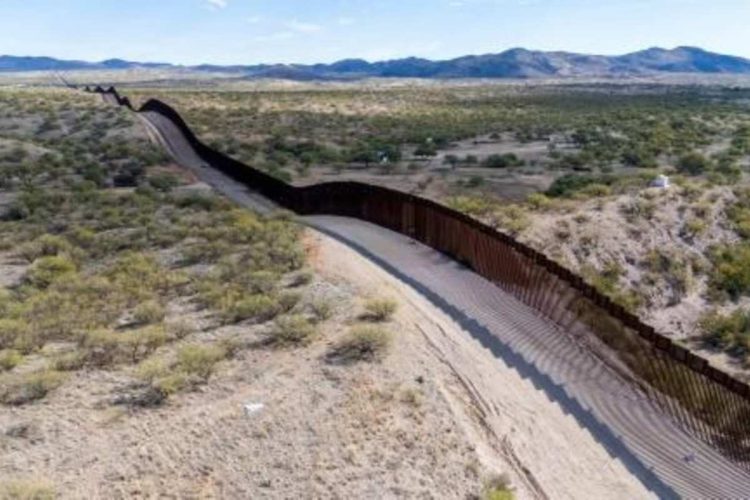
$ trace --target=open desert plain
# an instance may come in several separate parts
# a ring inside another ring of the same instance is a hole
[[[296,0],[256,6],[241,0],[191,0],[191,6],[135,0],[126,8],[77,0],[0,5],[0,55],[0,76],[0,500],[101,499],[550,499],[750,499],[750,63],[745,22],[750,8],[739,0],[633,3],[614,1],[595,8],[585,2],[385,1],[378,8],[355,1],[312,7]],[[551,50],[514,49],[522,43]]]

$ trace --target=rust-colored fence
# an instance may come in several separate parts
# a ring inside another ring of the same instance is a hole
[[[673,417],[689,433],[719,449],[728,457],[750,472],[750,386],[709,365],[706,361],[673,342],[600,293],[581,278],[537,251],[494,229],[461,213],[426,199],[386,188],[353,182],[336,182],[304,187],[295,187],[233,159],[203,144],[174,109],[159,100],[148,100],[138,111],[156,112],[171,120],[181,131],[200,157],[217,169],[281,205],[299,214],[326,214],[352,217],[370,222],[409,236],[457,260],[511,294],[559,326],[563,333],[584,336],[612,368],[641,388],[644,393],[667,414]],[[86,87],[87,91],[102,93],[107,99],[133,109],[129,99],[120,96],[114,88]]]

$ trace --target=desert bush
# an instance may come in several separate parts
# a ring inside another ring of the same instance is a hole
[[[187,345],[178,350],[177,355],[177,366],[180,370],[189,375],[194,375],[205,381],[208,380],[215,370],[215,365],[227,357],[227,352],[222,346],[216,345]]]
[[[231,266],[227,265],[221,267],[219,277],[223,280],[233,282],[241,286],[244,290],[254,294],[269,294],[275,290],[276,286],[280,279],[278,274],[271,271],[263,270],[244,272],[237,268],[242,266],[236,264]]]
[[[23,355],[18,351],[10,349],[0,350],[0,371],[7,371],[12,369],[18,365],[23,361]]]
[[[678,161],[677,166],[678,172],[694,176],[705,173],[710,167],[710,162],[706,157],[699,153],[694,152],[683,156]]]
[[[270,341],[277,345],[297,345],[309,343],[317,332],[316,326],[308,320],[305,316],[299,315],[288,315],[277,318],[270,332]]]
[[[161,173],[149,177],[148,180],[149,185],[155,189],[162,192],[169,192],[173,189],[179,185],[179,179],[175,175],[167,173]]]
[[[2,480],[0,483],[0,497],[4,500],[53,500],[56,496],[54,488],[50,483],[40,480]]]
[[[514,153],[507,153],[502,155],[494,154],[487,157],[482,163],[482,167],[489,168],[502,168],[515,167],[524,165],[524,161],[519,159]]]
[[[300,301],[302,297],[301,294],[293,292],[283,292],[279,294],[277,299],[281,313],[284,314],[288,313],[294,309]]]
[[[733,191],[738,201],[727,209],[727,215],[734,225],[735,231],[743,238],[750,238],[750,190],[747,188],[737,188]]]
[[[398,308],[398,304],[395,300],[388,298],[375,298],[367,301],[364,306],[366,311],[365,316],[372,321],[383,322],[390,320],[397,310]]]
[[[219,241],[205,241],[199,242],[189,245],[182,249],[183,264],[210,263],[215,263],[222,257],[232,252],[232,245],[225,241],[217,240]]]
[[[129,350],[129,343],[125,334],[111,330],[105,329],[99,329],[87,332],[80,338],[80,346],[86,351],[86,364],[98,367],[105,367],[125,358]]]
[[[181,391],[190,389],[201,381],[194,379],[184,372],[176,372],[174,373],[170,373],[156,380],[152,384],[153,388],[157,390],[160,395],[169,396],[177,393]]]
[[[134,309],[133,314],[134,321],[139,324],[150,324],[162,322],[166,315],[166,310],[164,306],[156,300],[148,300],[141,303]]]
[[[310,271],[304,271],[295,274],[290,285],[292,287],[298,287],[307,285],[311,283],[314,278],[314,274]]]
[[[689,238],[694,238],[703,234],[707,231],[708,225],[704,220],[697,218],[691,218],[685,222],[681,231],[681,236]]]
[[[677,251],[669,251],[654,249],[647,254],[643,263],[646,268],[657,277],[668,285],[672,292],[668,305],[671,306],[678,304],[687,294],[693,286],[694,282],[692,266],[691,261]]]
[[[643,304],[643,299],[636,291],[620,286],[620,280],[624,273],[623,267],[617,262],[611,261],[605,263],[600,271],[589,265],[582,266],[581,273],[585,280],[602,293],[606,295],[615,302],[631,311],[637,311]]]
[[[45,370],[41,371],[31,372],[20,374],[4,374],[0,379],[0,401],[4,404],[18,406],[43,398],[50,392],[60,386],[64,381],[64,375],[59,372],[52,370]]]
[[[322,322],[327,320],[331,318],[333,314],[334,310],[333,304],[330,300],[324,299],[316,299],[310,302],[309,306],[312,312],[316,322]]]
[[[61,353],[53,358],[52,363],[54,370],[62,372],[75,371],[84,367],[87,361],[87,353],[80,350],[73,350],[73,351]]]
[[[187,321],[178,320],[178,321],[171,322],[166,324],[166,328],[170,335],[179,340],[180,340],[197,331],[195,325]]]
[[[380,358],[385,355],[392,342],[392,335],[388,331],[376,326],[361,325],[352,328],[344,338],[335,345],[329,353],[329,358],[337,362],[371,361]]]
[[[24,339],[31,337],[32,331],[29,325],[26,321],[15,319],[6,319],[0,318],[0,348],[6,348],[16,346],[20,343],[25,343]]]
[[[750,292],[750,245],[743,243],[734,245],[726,245],[712,248],[708,256],[715,267],[709,278],[709,284],[715,293],[723,294],[734,300]]]
[[[59,236],[49,234],[45,234],[39,238],[29,243],[22,245],[16,253],[29,262],[33,262],[42,257],[47,257],[56,256],[64,254],[71,257],[78,253],[74,246],[67,240]]]
[[[578,198],[587,198],[604,197],[612,195],[612,188],[607,185],[599,183],[593,183],[588,185],[581,188],[575,195]]]
[[[281,312],[281,306],[275,298],[269,295],[260,294],[248,295],[231,295],[225,295],[219,306],[222,319],[228,323],[235,323],[251,319],[258,322],[265,322],[271,320]]]
[[[163,357],[155,355],[141,361],[137,367],[135,373],[137,378],[150,384],[168,375],[172,371],[173,365],[170,363]]]
[[[491,212],[495,205],[485,198],[483,197],[457,196],[445,200],[446,205],[460,212],[477,217],[481,217]]]
[[[496,208],[492,213],[492,217],[494,224],[508,233],[515,236],[519,234],[529,227],[531,223],[525,209],[519,205],[507,205]]]
[[[546,196],[553,198],[566,197],[570,197],[575,193],[597,182],[595,177],[586,175],[566,174],[554,180],[553,182],[546,192]]]
[[[552,202],[549,197],[541,193],[533,193],[527,197],[526,202],[532,209],[537,210],[546,210],[551,206]]]
[[[169,336],[163,325],[153,325],[126,333],[123,340],[130,353],[130,358],[132,362],[136,362],[148,356],[161,346],[166,344],[169,340]]]
[[[56,256],[42,257],[34,261],[26,276],[26,280],[33,286],[40,288],[46,288],[56,281],[63,279],[67,279],[77,271],[77,266],[68,256]]]
[[[702,316],[698,322],[702,332],[701,339],[709,347],[722,350],[736,356],[746,356],[750,350],[750,315],[747,310],[738,309],[725,315],[716,311],[710,311]]]
[[[506,475],[497,475],[490,478],[486,481],[482,494],[483,500],[513,500],[515,496],[511,487],[510,486],[510,482]]]
[[[144,253],[128,252],[119,258],[103,274],[115,285],[117,289],[127,300],[131,305],[154,299],[154,295],[165,295],[172,290],[184,284],[187,280],[185,275],[164,269],[153,256]]]

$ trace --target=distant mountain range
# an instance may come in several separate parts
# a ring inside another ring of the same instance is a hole
[[[113,59],[96,63],[55,59],[47,57],[28,57],[0,56],[0,72],[95,70],[118,70],[143,68],[160,69],[187,69],[195,71],[230,73],[249,78],[280,78],[296,80],[335,79],[351,79],[376,77],[445,78],[525,78],[646,76],[664,73],[738,74],[750,74],[750,59],[709,52],[695,47],[679,47],[674,49],[653,48],[620,56],[606,56],[559,52],[532,51],[520,48],[508,50],[497,54],[466,56],[444,61],[410,58],[370,63],[359,59],[350,59],[328,64],[303,65],[291,64],[222,66],[218,65],[178,66],[165,63],[144,63]]]

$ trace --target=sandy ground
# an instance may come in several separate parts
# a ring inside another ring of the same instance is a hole
[[[109,402],[128,380],[123,372],[83,371],[39,404],[4,410],[0,415],[0,475],[7,478],[43,478],[53,484],[62,498],[118,498],[163,496],[185,498],[466,498],[480,493],[482,483],[489,475],[507,473],[519,498],[647,498],[651,494],[566,413],[514,370],[504,365],[426,299],[344,245],[312,231],[307,238],[313,266],[320,276],[319,294],[337,298],[339,310],[313,346],[292,350],[247,349],[223,367],[218,376],[198,392],[175,396],[165,408],[129,412]],[[357,317],[357,297],[389,295],[402,304],[390,329],[395,335],[395,346],[382,362],[337,367],[324,361],[327,350]],[[227,326],[210,335],[239,334],[252,339],[257,329]],[[263,402],[264,410],[247,416],[243,405]]]
[[[530,382],[499,360],[450,318],[421,295],[369,261],[362,258],[344,244],[313,232],[313,238],[321,252],[315,262],[319,272],[333,281],[355,281],[365,295],[375,290],[398,298],[402,306],[398,316],[400,342],[405,348],[393,356],[403,356],[403,370],[410,365],[421,365],[452,409],[459,426],[466,434],[471,447],[476,449],[481,460],[491,470],[507,470],[518,488],[518,498],[646,498],[652,496],[618,461],[609,456],[599,443],[571,417]]]

